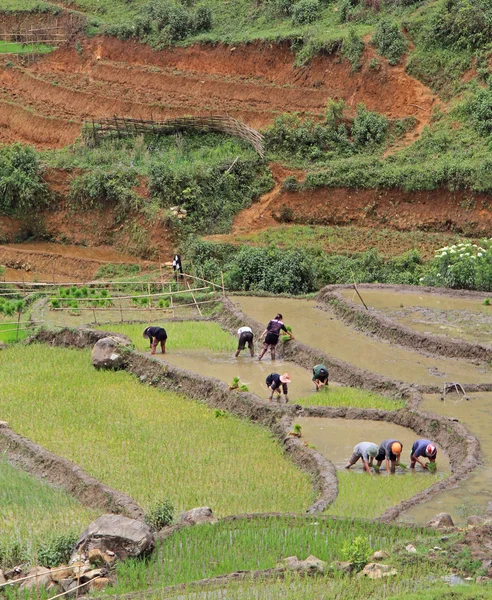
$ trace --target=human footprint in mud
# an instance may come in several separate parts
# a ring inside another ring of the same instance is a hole
[[[373,465],[374,458],[376,458],[379,452],[379,448],[376,443],[368,442],[361,442],[354,447],[353,453],[349,460],[348,464],[344,467],[347,469],[350,469],[350,467],[357,463],[359,459],[362,459],[364,469],[368,474],[372,475],[371,469]]]
[[[290,340],[295,338],[290,331],[288,331],[285,325],[282,321],[283,316],[279,312],[268,324],[265,330],[260,336],[260,341],[265,335],[265,339],[262,350],[257,360],[261,360],[265,353],[270,347],[271,359],[275,361],[275,356],[276,346],[279,340],[280,331],[284,331],[286,335],[290,336]]]
[[[378,470],[384,460],[385,460],[387,473],[394,474],[396,466],[400,464],[400,458],[403,446],[397,439],[387,439],[380,444],[378,453],[375,459],[377,462]]]
[[[266,384],[270,392],[269,400],[272,401],[274,392],[278,393],[277,394],[277,400],[280,400],[281,394],[281,390],[283,391],[285,402],[288,402],[288,384],[291,383],[290,375],[287,372],[282,375],[276,373],[272,373],[266,377]]]
[[[414,442],[411,449],[410,460],[411,461],[410,468],[415,468],[417,461],[425,470],[435,470],[436,468],[437,448],[435,444],[429,440],[425,439],[419,439]],[[428,458],[429,463],[423,462],[422,458]]]
[[[143,337],[150,340],[150,346],[151,354],[154,355],[157,347],[160,341],[162,353],[164,354],[166,345],[167,335],[166,331],[161,327],[147,327],[143,333]]]

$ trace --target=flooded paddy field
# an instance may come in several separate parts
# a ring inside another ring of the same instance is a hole
[[[378,310],[402,325],[423,333],[428,333],[457,338],[476,343],[492,343],[492,306],[486,302],[489,297],[487,293],[479,294],[467,297],[449,295],[420,291],[399,291],[388,289],[374,289],[360,288],[359,292],[367,306]],[[345,298],[361,306],[361,301],[355,290],[351,289],[339,290]]]
[[[440,494],[424,504],[416,507],[403,514],[400,520],[420,523],[428,520],[438,512],[448,512],[458,524],[465,522],[467,517],[473,514],[481,514],[492,499],[492,431],[491,427],[492,417],[492,392],[487,392],[469,394],[469,401],[463,400],[457,401],[456,395],[446,395],[446,401],[440,401],[440,395],[425,395],[424,402],[420,405],[421,410],[430,411],[437,414],[459,419],[479,440],[484,460],[482,465],[477,468],[470,476],[457,487]]]
[[[282,313],[286,324],[290,325],[297,340],[360,368],[397,380],[411,383],[441,385],[446,381],[458,381],[462,383],[487,383],[492,381],[492,371],[487,367],[478,366],[468,361],[446,358],[426,356],[414,350],[403,348],[356,331],[336,317],[335,313],[317,308],[317,301],[282,298],[258,298],[243,296],[234,296],[233,300],[244,313],[266,325],[278,312]]]

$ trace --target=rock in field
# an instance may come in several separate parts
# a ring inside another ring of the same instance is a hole
[[[331,566],[334,570],[339,571],[345,573],[350,573],[353,571],[354,565],[352,562],[344,561],[336,561],[331,564]]]
[[[439,513],[432,519],[426,524],[433,528],[437,529],[450,527],[454,527],[454,523],[450,515],[446,513]]]
[[[415,554],[417,553],[417,549],[412,544],[408,544],[405,548],[408,553]]]
[[[125,364],[125,352],[130,346],[129,340],[122,336],[116,336],[106,337],[97,341],[92,350],[92,364],[97,369],[110,369],[115,370],[123,368]]]
[[[87,553],[96,548],[104,552],[113,552],[118,559],[124,559],[130,556],[134,557],[149,553],[154,547],[154,536],[149,526],[142,522],[119,515],[108,514],[102,516],[88,526],[81,536],[77,544],[76,554],[83,552]]]
[[[181,523],[191,525],[195,525],[205,523],[216,523],[217,521],[210,507],[199,507],[187,511],[181,514],[178,518],[178,523]]]
[[[288,557],[282,560],[277,566],[292,571],[298,571],[316,573],[323,573],[327,565],[326,562],[312,555],[311,555],[304,560],[299,560],[297,556]]]
[[[389,557],[389,555],[387,552],[379,550],[381,551],[375,551],[372,557],[373,560],[383,560]]]
[[[51,570],[47,568],[40,566],[35,566],[27,573],[27,577],[31,577],[31,579],[28,579],[20,584],[20,588],[27,590],[34,589],[47,588],[52,585],[51,574]]]
[[[385,577],[393,576],[397,574],[397,571],[393,567],[379,563],[368,563],[361,572],[359,576],[364,576],[373,579],[379,579]]]

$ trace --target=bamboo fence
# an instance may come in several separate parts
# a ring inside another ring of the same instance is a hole
[[[115,116],[111,118],[86,122],[83,134],[86,145],[96,145],[101,137],[124,137],[140,135],[164,135],[179,131],[192,130],[208,132],[212,131],[221,132],[242,139],[251,145],[260,156],[264,158],[264,138],[261,133],[242,122],[229,116],[184,117],[160,121],[126,118]]]

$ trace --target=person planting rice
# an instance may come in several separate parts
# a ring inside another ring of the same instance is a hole
[[[369,442],[361,442],[354,447],[353,453],[349,460],[348,464],[344,467],[347,469],[350,469],[350,467],[357,463],[360,458],[362,459],[364,470],[371,475],[372,475],[371,469],[373,465],[373,459],[377,456],[379,451],[379,447],[375,443]]]
[[[329,375],[328,368],[322,364],[317,364],[313,369],[313,376],[312,380],[316,387],[316,392],[324,386],[328,384],[328,379]]]
[[[395,473],[395,468],[400,462],[400,457],[403,445],[398,440],[392,439],[387,439],[380,444],[378,453],[375,459],[379,469],[384,459],[386,464],[386,471],[389,473]]]
[[[247,326],[244,326],[238,329],[239,340],[238,347],[234,357],[237,357],[241,351],[245,349],[247,343],[252,358],[254,355],[254,345],[253,340],[254,336],[251,328]]]
[[[150,340],[150,346],[151,354],[154,355],[158,344],[160,341],[162,353],[165,354],[165,349],[167,337],[166,331],[161,327],[147,327],[143,333],[143,337]]]
[[[266,384],[271,392],[269,397],[269,401],[272,401],[274,392],[278,393],[277,394],[277,400],[280,400],[281,392],[281,388],[285,398],[285,402],[288,402],[288,384],[291,383],[290,375],[287,372],[282,375],[276,373],[272,373],[266,377]]]
[[[415,468],[417,461],[425,470],[429,469],[428,464],[423,462],[422,458],[428,458],[430,463],[435,463],[437,455],[437,448],[435,444],[429,440],[425,439],[416,440],[412,446],[410,457],[411,465],[410,463],[410,468]]]
[[[260,336],[260,341],[266,335],[262,350],[257,360],[261,360],[269,347],[271,354],[271,359],[275,361],[275,350],[279,339],[280,331],[284,331],[292,340],[294,337],[290,331],[288,331],[282,320],[283,316],[279,312],[268,324],[265,330]]]

